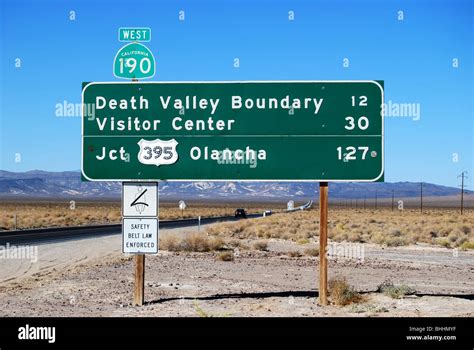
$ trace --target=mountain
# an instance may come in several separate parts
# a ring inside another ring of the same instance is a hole
[[[91,199],[116,199],[121,197],[121,182],[82,182],[79,171],[53,172],[42,171],[12,172],[0,171],[0,198],[47,198],[51,199],[62,198]],[[225,199],[266,200],[287,198],[300,199],[313,198],[317,196],[319,185],[315,182],[198,182],[160,182],[160,197],[167,199]],[[420,184],[409,182],[398,182],[394,183],[330,183],[331,198],[375,198],[391,198],[393,190],[396,197],[417,197],[420,193]],[[460,189],[427,183],[423,183],[423,190],[424,196],[447,196],[459,194]],[[474,193],[473,191],[465,191],[469,193]]]

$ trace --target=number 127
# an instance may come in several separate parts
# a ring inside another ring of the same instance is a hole
[[[351,160],[357,160],[357,151],[361,151],[361,160],[365,160],[369,147],[365,146],[353,147],[355,146],[349,146],[344,149],[345,152],[343,154],[343,149],[341,146],[337,147],[338,156],[338,160],[350,161]]]

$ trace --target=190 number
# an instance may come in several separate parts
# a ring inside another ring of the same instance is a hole
[[[141,58],[139,63],[138,61],[137,63],[137,59],[133,58],[125,58],[127,59],[121,58],[119,59],[120,67],[120,73],[123,74],[125,68],[129,68],[128,74],[132,74],[138,66],[139,69],[142,74],[146,74],[150,72],[151,68],[151,62],[149,58],[145,57]]]

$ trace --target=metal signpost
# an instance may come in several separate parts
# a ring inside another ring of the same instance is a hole
[[[114,83],[96,82],[83,84],[82,152],[81,169],[83,177],[90,181],[123,181],[123,252],[136,254],[134,305],[143,305],[144,295],[145,254],[158,252],[158,181],[190,181],[194,180],[225,181],[320,181],[320,258],[319,303],[327,305],[327,259],[328,181],[360,181],[365,182],[384,181],[383,81],[275,81]],[[113,72],[116,77],[135,80],[154,77],[156,64],[152,51],[137,41],[151,41],[150,28],[119,28],[119,41],[130,41],[115,56]],[[288,210],[293,210],[294,204],[288,202]],[[179,209],[184,210],[184,201]],[[138,183],[128,181],[148,181]]]

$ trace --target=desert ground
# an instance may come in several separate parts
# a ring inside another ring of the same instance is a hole
[[[145,307],[132,307],[134,259],[121,253],[121,236],[115,235],[38,245],[38,262],[11,259],[3,261],[0,276],[0,316],[190,316],[194,317],[273,316],[367,316],[371,317],[412,316],[474,316],[474,213],[470,210],[461,216],[455,209],[426,209],[422,214],[416,210],[392,211],[388,208],[360,210],[333,207],[329,212],[329,246],[333,249],[329,255],[330,306],[317,306],[317,285],[319,269],[318,230],[318,210],[313,210],[204,226],[199,233],[196,227],[160,230],[160,253],[146,258]]]

